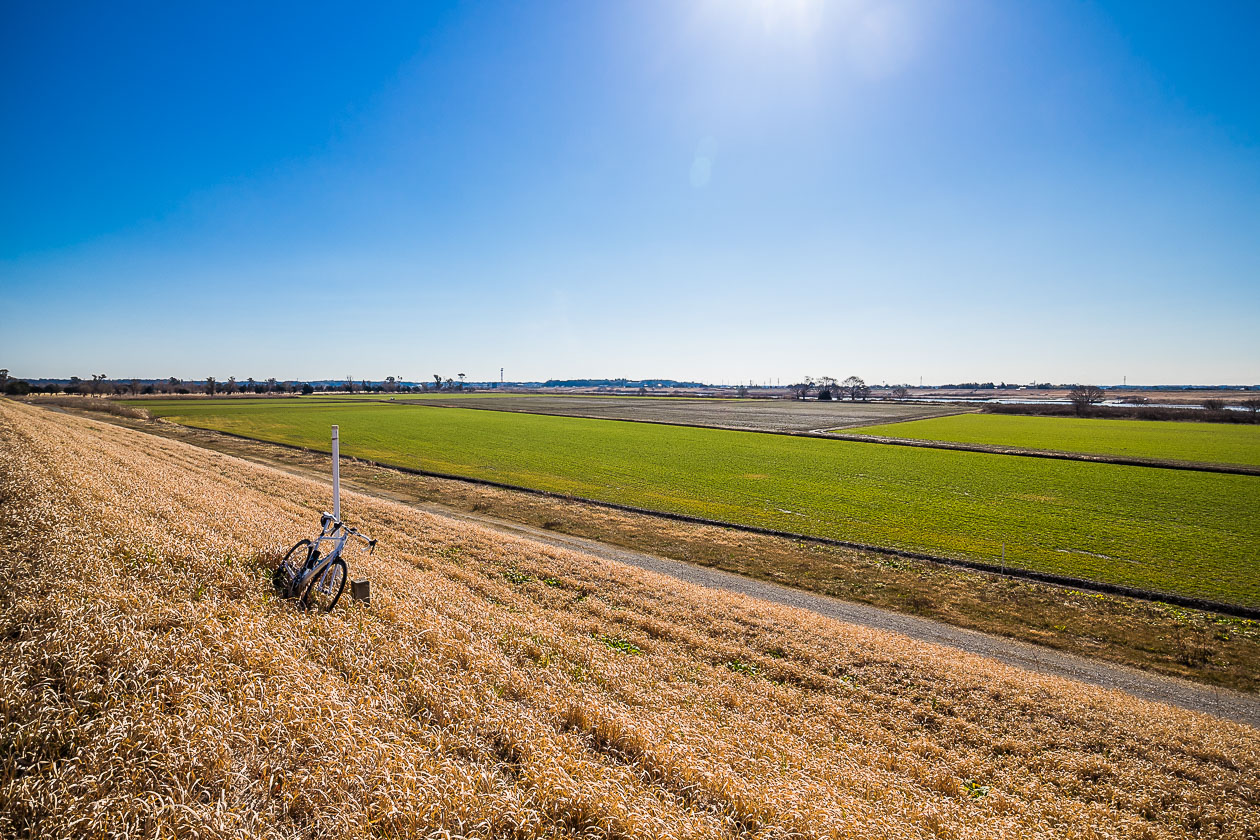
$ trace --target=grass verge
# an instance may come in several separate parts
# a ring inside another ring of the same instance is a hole
[[[149,413],[142,408],[122,403],[112,399],[96,397],[64,395],[53,395],[49,396],[33,396],[25,398],[24,402],[42,406],[53,406],[74,411],[101,414],[136,419],[148,419]]]

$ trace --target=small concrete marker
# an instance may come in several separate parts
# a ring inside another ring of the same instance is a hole
[[[370,580],[366,579],[356,580],[351,582],[351,596],[354,601],[362,602],[366,606],[370,606]]]

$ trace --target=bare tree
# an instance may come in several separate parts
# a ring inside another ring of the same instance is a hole
[[[252,376],[247,379],[247,387],[250,392],[254,391],[256,387],[256,381]]]
[[[813,377],[805,376],[801,382],[791,386],[793,397],[798,400],[806,399],[814,383]]]
[[[891,393],[892,397],[896,400],[904,400],[908,397],[909,391],[907,387],[903,386],[896,386]]]
[[[212,375],[206,378],[205,390],[208,395],[213,396],[216,391],[216,379]]]
[[[226,393],[231,394],[235,392],[236,386],[236,380],[234,376],[230,376],[226,384],[225,389]]]
[[[442,377],[438,374],[434,374],[435,386],[434,385],[435,390],[441,390],[442,386]]]
[[[860,399],[864,401],[870,396],[870,390],[864,380],[856,376],[848,376],[840,385],[851,401],[856,401]]]
[[[0,391],[3,391],[8,382],[9,378],[9,369],[0,369]]]
[[[1260,398],[1256,398],[1252,397],[1241,401],[1240,405],[1250,411],[1253,424],[1257,419],[1257,415],[1260,414]]]
[[[1105,397],[1105,393],[1100,387],[1093,385],[1075,385],[1069,392],[1068,397],[1078,414],[1082,414],[1091,406],[1102,402]]]
[[[277,378],[271,377],[266,380],[266,389],[267,393],[272,393],[276,391],[277,385]]]

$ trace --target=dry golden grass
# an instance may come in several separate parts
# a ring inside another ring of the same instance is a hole
[[[144,420],[150,418],[147,410],[123,404],[108,398],[66,395],[41,395],[23,398],[23,402],[43,406],[54,406],[59,408],[103,414],[132,419]]]
[[[346,518],[382,540],[376,557],[351,556],[351,572],[373,578],[373,607],[345,604],[330,615],[300,614],[268,593],[266,560],[307,532],[326,501],[326,487],[184,444],[0,401],[0,836],[105,836],[862,837],[1255,837],[1260,830],[1260,734],[1249,728],[1002,666],[975,657],[684,584],[575,553],[501,536],[351,493],[344,501]]]
[[[376,497],[423,507],[433,501],[445,508],[520,523],[640,552],[689,562],[847,600],[936,619],[955,625],[1199,682],[1251,692],[1260,691],[1260,624],[1158,603],[1063,588],[847,548],[820,545],[690,523],[453,480],[423,477],[342,457],[342,482]],[[328,456],[159,421],[155,423],[108,418],[112,422],[325,481],[329,470]]]

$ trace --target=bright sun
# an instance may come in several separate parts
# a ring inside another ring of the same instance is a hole
[[[749,7],[751,13],[757,17],[766,31],[774,31],[791,30],[804,35],[815,29],[820,19],[823,7],[823,0],[740,0],[741,4]]]

